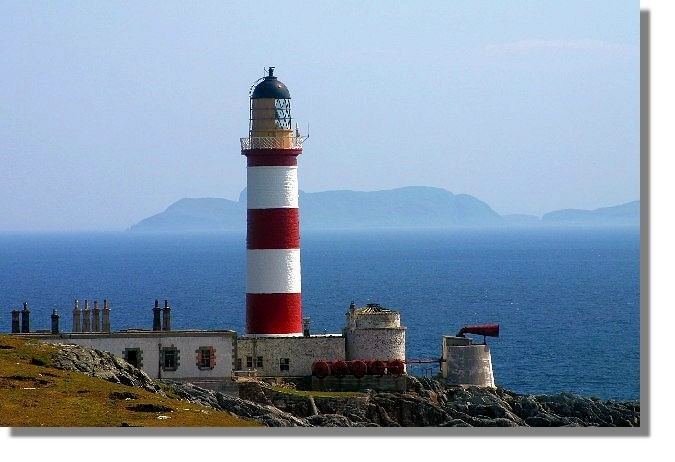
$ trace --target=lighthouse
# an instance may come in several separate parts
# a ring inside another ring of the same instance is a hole
[[[247,161],[247,242],[246,303],[246,334],[251,335],[276,336],[291,336],[302,335],[301,279],[297,160],[302,151],[302,143],[305,139],[292,127],[290,91],[274,74],[274,67],[269,67],[267,75],[256,84],[250,93],[249,137],[241,139],[241,150]]]

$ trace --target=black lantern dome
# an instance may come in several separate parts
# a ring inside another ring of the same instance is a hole
[[[273,75],[274,67],[269,67],[267,76],[259,83],[255,87],[251,95],[251,99],[271,98],[272,99],[290,99],[290,93],[287,87]]]

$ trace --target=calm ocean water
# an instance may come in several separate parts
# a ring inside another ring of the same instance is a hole
[[[303,238],[303,294],[304,314],[311,317],[313,332],[340,332],[351,299],[360,305],[371,301],[400,310],[407,330],[407,353],[410,358],[439,357],[441,334],[453,334],[468,323],[500,322],[501,337],[490,340],[497,383],[518,392],[545,393],[569,391],[606,398],[639,399],[639,229],[606,230],[520,230],[333,233],[304,233]],[[72,299],[111,299],[113,329],[151,326],[153,299],[171,299],[174,328],[227,328],[244,331],[244,235],[139,235],[123,233],[109,234],[0,235],[0,331],[10,331],[10,311],[26,299],[31,306],[33,328],[48,328],[50,311],[56,306],[62,315],[62,328],[70,330]]]

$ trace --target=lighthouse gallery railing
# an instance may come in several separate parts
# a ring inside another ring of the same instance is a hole
[[[240,138],[241,146],[241,150],[260,149],[279,149],[300,148],[302,144],[307,138],[306,136],[295,136],[293,137],[252,137]]]

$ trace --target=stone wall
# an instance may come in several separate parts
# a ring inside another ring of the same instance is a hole
[[[352,321],[356,328],[361,328],[365,329],[370,328],[396,328],[400,327],[400,313],[395,311],[381,311],[383,312],[363,313],[356,312],[352,317]]]
[[[255,370],[255,374],[260,377],[280,377],[307,376],[311,375],[312,366],[315,360],[331,361],[345,359],[345,341],[342,335],[336,334],[334,335],[321,335],[306,337],[302,336],[292,337],[238,337],[237,342],[237,369],[242,370]],[[288,359],[288,370],[282,370],[281,362]],[[247,363],[247,359],[251,357],[251,367]],[[259,356],[263,362],[261,366],[258,362]]]
[[[346,337],[346,347],[347,359],[352,360],[360,359],[363,360],[388,360],[399,359],[405,361],[406,356],[405,351],[405,327],[396,327],[393,328],[346,329],[345,333]]]
[[[328,376],[324,378],[312,377],[312,390],[323,391],[363,391],[367,389],[381,391],[402,392],[406,391],[406,375],[396,376],[391,375],[377,376],[367,375],[361,378],[350,375],[341,377]]]
[[[461,344],[457,341],[453,341],[454,337],[444,337],[451,340],[444,342],[441,369],[442,375],[450,384],[465,385],[472,385],[484,387],[495,387],[490,350],[487,344],[471,344],[469,343]]]

